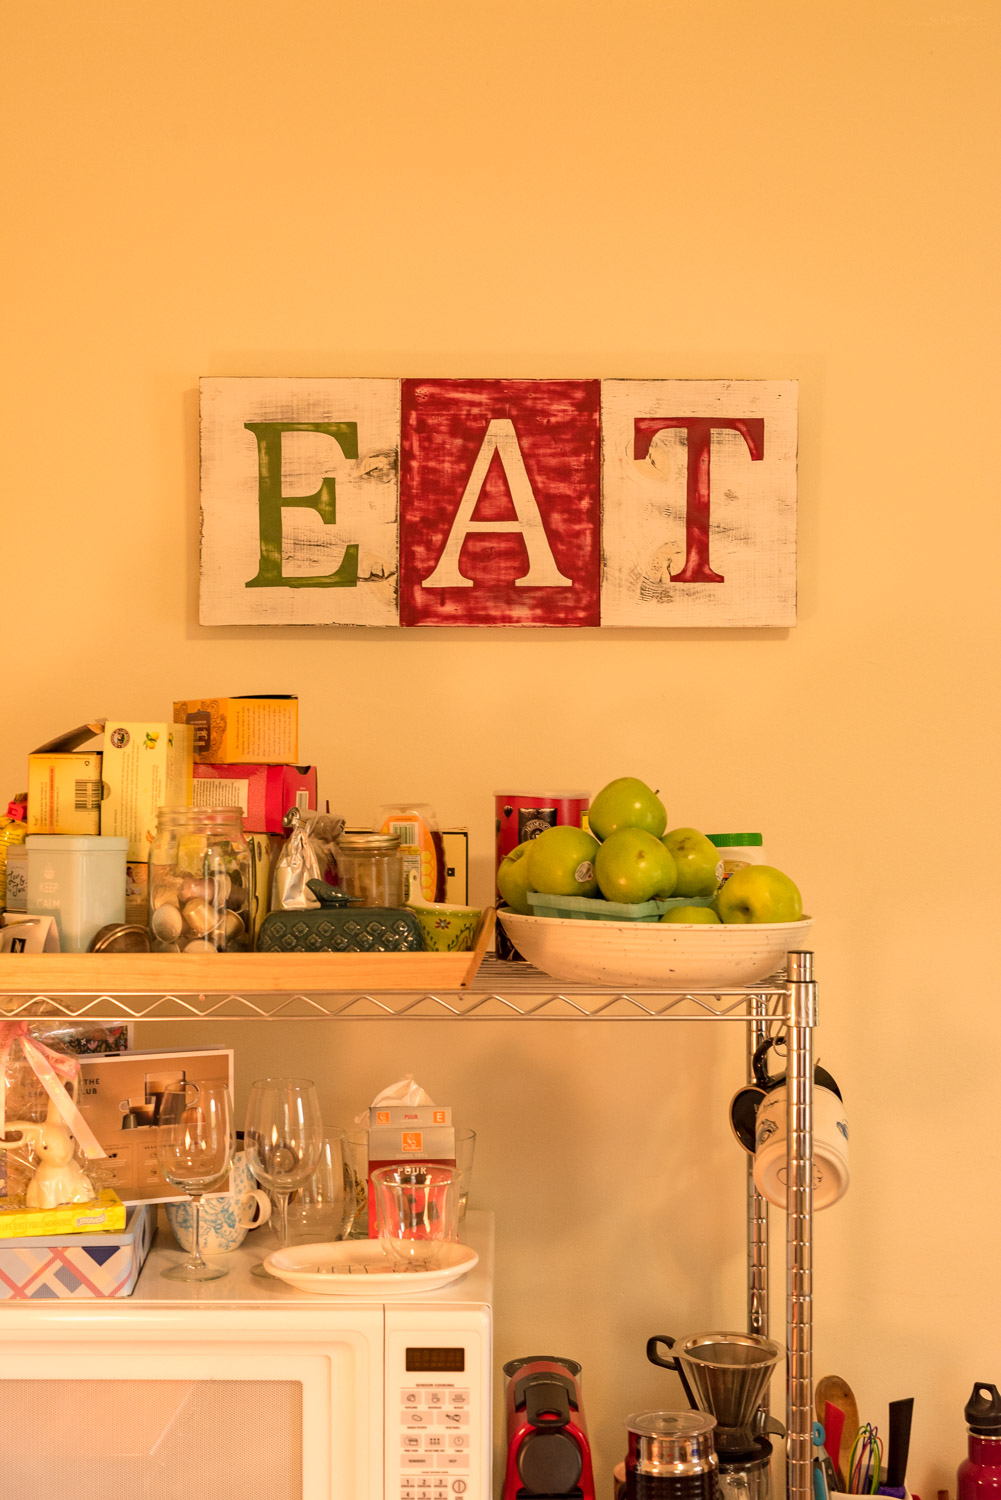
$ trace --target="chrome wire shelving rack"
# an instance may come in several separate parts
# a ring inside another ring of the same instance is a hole
[[[458,955],[382,955],[386,960],[425,959],[425,965],[337,966],[307,955],[211,955],[208,961],[187,956],[109,954],[0,957],[0,1022],[135,1022],[377,1020],[475,1022],[729,1022],[747,1027],[748,1079],[755,1049],[768,1034],[784,1037],[787,1061],[786,1263],[787,1429],[786,1500],[812,1500],[812,1186],[814,1031],[818,1018],[812,952],[789,953],[786,972],[757,985],[721,989],[617,988],[555,981],[531,967],[486,956],[468,969],[454,966]],[[768,1206],[755,1189],[749,1163],[747,1178],[747,1311],[749,1332],[769,1333]]]

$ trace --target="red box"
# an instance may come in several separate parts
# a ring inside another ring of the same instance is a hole
[[[193,806],[240,806],[243,811],[244,831],[282,835],[284,815],[295,805],[297,792],[304,789],[308,792],[308,807],[315,811],[317,804],[317,768],[259,764],[245,765],[195,763],[193,767],[192,800]]]

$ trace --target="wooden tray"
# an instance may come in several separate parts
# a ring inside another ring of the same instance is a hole
[[[488,907],[483,910],[472,950],[461,952],[318,954],[146,954],[142,953],[15,955],[0,955],[0,995],[117,994],[218,994],[307,993],[454,990],[468,987],[481,964],[494,930],[495,908]]]

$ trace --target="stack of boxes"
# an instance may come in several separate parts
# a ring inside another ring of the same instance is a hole
[[[265,897],[270,888],[271,871],[284,838],[283,819],[301,791],[306,793],[308,809],[317,809],[317,768],[298,765],[298,699],[289,695],[177,701],[173,706],[175,725],[187,725],[194,734],[192,804],[205,807],[240,806],[253,864],[253,890],[259,894],[252,904],[252,937],[254,941],[269,905]]]
[[[113,838],[127,840],[124,922],[145,926],[148,920],[147,897],[148,854],[156,833],[158,808],[165,806],[240,806],[253,856],[257,890],[268,892],[271,867],[283,836],[282,819],[304,789],[308,808],[316,808],[316,769],[298,765],[298,699],[292,695],[183,700],[173,703],[173,721],[147,722],[112,719],[92,721],[43,744],[28,756],[27,834],[74,839]],[[26,873],[14,867],[8,908],[25,911]],[[267,900],[258,902],[260,920],[267,911]],[[30,841],[22,852],[25,860],[31,857]]]

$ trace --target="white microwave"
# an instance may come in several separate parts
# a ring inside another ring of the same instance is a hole
[[[479,1264],[456,1282],[428,1294],[379,1300],[313,1296],[249,1273],[267,1247],[252,1237],[227,1258],[232,1270],[225,1279],[194,1285],[163,1280],[159,1269],[181,1254],[166,1235],[152,1250],[132,1297],[123,1299],[0,1303],[0,1429],[4,1434],[0,1500],[349,1500],[490,1500],[492,1381],[492,1218],[472,1211],[464,1222],[462,1239],[479,1252]]]

